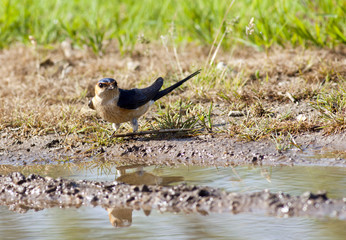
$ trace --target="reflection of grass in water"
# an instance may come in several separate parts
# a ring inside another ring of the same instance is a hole
[[[61,176],[65,176],[72,172],[71,165],[70,163],[63,163],[65,164],[52,165],[54,164],[44,165],[39,165],[21,166],[1,165],[0,168],[0,173],[3,175],[7,175],[14,172],[19,172],[27,176],[31,174],[37,174],[43,176],[52,176],[56,177]]]
[[[73,175],[78,172],[87,172],[93,175],[99,176],[103,175],[116,177],[115,166],[118,170],[122,170],[122,166],[113,161],[108,161],[102,158],[98,159],[100,160],[93,161],[74,163],[64,163],[58,162],[57,164],[43,165],[20,166],[2,165],[0,167],[0,175],[7,175],[14,172],[20,172],[26,176],[33,174],[37,174],[43,176],[48,176],[56,178],[61,177],[67,177]],[[168,172],[168,176],[177,174],[184,176],[184,171],[190,168],[186,166],[176,167],[160,166],[156,166],[151,170],[147,171],[156,175],[167,175],[163,173]],[[205,181],[201,177],[201,173],[198,169],[203,170],[204,169],[210,172],[210,167],[200,167],[194,168],[188,171],[188,179],[195,181],[197,184]],[[248,169],[257,171],[260,170],[259,174],[269,182],[271,183],[272,167],[267,167],[249,166]],[[230,176],[229,181],[242,183],[243,179],[241,172],[235,167],[231,167],[234,176]],[[140,165],[132,165],[127,168],[123,167],[124,169],[135,169]],[[216,168],[217,169],[216,176],[220,168]]]
[[[101,158],[101,159],[94,161],[86,162],[82,162],[78,164],[76,164],[78,171],[88,171],[93,174],[95,169],[96,169],[96,173],[98,176],[101,175],[109,175],[114,174],[116,173],[112,172],[112,168],[117,164],[113,161],[104,160],[104,158]]]
[[[272,173],[273,167],[271,166],[263,166],[249,165],[247,169],[248,170],[252,172],[253,170],[256,174],[260,174],[260,176],[268,182],[271,183]],[[239,182],[239,183],[243,182],[244,179],[241,176],[241,171],[237,171],[236,168],[237,167],[232,167],[232,172],[236,175],[237,179],[232,178],[231,181],[235,182]],[[245,192],[251,190],[251,186],[244,186],[244,189],[242,189],[242,192]],[[244,171],[243,169],[242,171]]]
[[[102,160],[85,162],[71,163],[58,162],[57,164],[42,165],[42,164],[38,165],[20,166],[4,165],[0,165],[0,175],[6,175],[10,174],[14,172],[19,172],[27,176],[31,174],[37,174],[43,176],[60,177],[69,176],[76,172],[84,171],[88,171],[92,174],[95,174],[95,169],[98,176],[103,175],[107,175],[116,174],[111,170],[116,164],[115,162]]]

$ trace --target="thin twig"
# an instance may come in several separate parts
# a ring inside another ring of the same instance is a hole
[[[123,133],[119,134],[114,134],[115,132],[110,136],[112,137],[120,137],[137,136],[151,134],[169,133],[186,132],[190,132],[199,131],[202,129],[161,129],[159,130],[153,130],[138,132]]]
[[[217,33],[210,50],[208,54],[207,60],[205,65],[205,69],[209,69],[207,67],[209,63],[209,59],[210,59],[212,52],[213,54],[214,47],[215,45],[222,28],[223,25],[226,20],[228,14],[231,8],[232,7],[235,0],[233,0],[230,4],[223,18]]]
[[[178,55],[176,47],[174,41],[173,42],[173,50],[177,65],[179,71],[181,75],[182,76],[183,76],[183,72],[182,69]]]
[[[286,96],[294,103],[298,103],[296,99],[288,92],[286,92]]]
[[[226,35],[226,31],[225,31],[222,36],[215,51],[214,52],[214,53],[211,60],[210,61],[209,66],[212,66],[216,57],[217,54],[220,48],[221,44],[223,40]]]

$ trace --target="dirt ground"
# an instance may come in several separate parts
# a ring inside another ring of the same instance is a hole
[[[295,148],[285,151],[279,152],[271,140],[254,141],[248,142],[227,137],[221,134],[209,135],[201,135],[189,137],[178,138],[174,135],[169,138],[165,136],[161,139],[149,137],[134,137],[125,139],[121,143],[111,146],[101,146],[93,149],[90,144],[80,144],[67,151],[63,143],[69,140],[64,137],[56,135],[51,135],[29,138],[20,143],[13,140],[9,143],[6,138],[2,138],[0,144],[9,146],[1,150],[1,164],[14,164],[24,165],[36,163],[53,163],[59,160],[81,161],[94,159],[115,160],[121,165],[133,164],[160,165],[178,165],[176,164],[211,166],[223,166],[249,164],[270,165],[308,165],[333,166],[346,167],[346,134],[341,134],[329,135],[325,136],[321,133],[310,133],[297,136],[295,140],[301,149]]]

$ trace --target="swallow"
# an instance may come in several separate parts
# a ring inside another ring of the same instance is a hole
[[[119,88],[116,80],[109,78],[104,78],[98,81],[95,87],[95,95],[89,102],[88,106],[93,109],[105,120],[112,123],[112,127],[116,132],[119,128],[121,123],[128,122],[130,121],[134,132],[138,131],[138,118],[145,114],[153,103],[178,87],[191,78],[199,74],[201,70],[198,70],[184,79],[165,89],[161,90],[164,81],[162,77],[160,77],[149,87],[141,89],[136,88],[127,90]]]

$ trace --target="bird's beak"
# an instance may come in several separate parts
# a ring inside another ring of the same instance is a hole
[[[116,88],[116,84],[111,84],[108,86],[108,90],[112,90]]]

